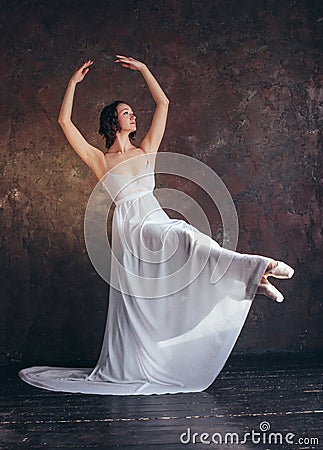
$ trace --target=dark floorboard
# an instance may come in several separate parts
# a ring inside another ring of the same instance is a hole
[[[322,416],[322,375],[323,363],[321,354],[231,356],[224,369],[211,387],[202,393],[126,397],[56,393],[34,388],[22,382],[17,376],[18,367],[0,368],[1,389],[0,394],[0,449],[74,448],[79,449],[159,449],[163,450],[220,448],[237,450],[258,449],[282,450],[323,449]],[[287,433],[295,434],[287,436],[293,443],[286,442]],[[243,444],[244,433],[250,433]],[[184,432],[183,439],[187,444],[181,443],[180,437]],[[214,438],[216,442],[211,441],[213,433],[218,433]],[[221,446],[218,442],[220,438],[224,439]],[[209,433],[203,439],[202,433]]]

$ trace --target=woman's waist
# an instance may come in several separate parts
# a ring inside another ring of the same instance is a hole
[[[139,190],[133,193],[129,194],[117,199],[115,199],[114,200],[115,205],[117,206],[124,203],[129,201],[134,200],[148,194],[153,194],[153,189],[148,189],[150,190]],[[115,197],[117,198],[119,196]]]

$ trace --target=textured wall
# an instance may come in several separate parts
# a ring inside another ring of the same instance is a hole
[[[156,1],[11,1],[0,1],[1,51],[1,181],[0,204],[1,235],[0,308],[0,363],[4,364],[14,361],[48,363],[59,361],[95,360],[99,352],[105,320],[108,287],[91,266],[85,248],[83,234],[83,218],[87,200],[96,182],[95,177],[70,148],[57,124],[57,115],[66,84],[75,67],[86,59],[94,59],[95,65],[83,83],[77,87],[74,119],[90,143],[104,148],[104,144],[97,132],[99,112],[104,105],[120,97],[129,102],[137,114],[141,131],[137,143],[148,125],[153,103],[139,74],[115,67],[112,62],[115,53],[129,54],[145,61],[156,75],[171,101],[169,120],[161,151],[175,151],[201,159],[219,174],[232,194],[239,216],[240,234],[238,251],[265,255],[284,260],[296,268],[296,276],[289,282],[276,281],[287,297],[281,306],[263,297],[257,297],[235,351],[243,352],[312,350],[322,348],[320,332],[322,321],[322,240],[321,227],[322,187],[321,160],[319,154],[319,118],[322,95],[320,91],[319,62],[322,56],[319,46],[323,23],[321,1],[160,0]],[[216,211],[207,209],[216,238],[218,218]],[[194,194],[194,187],[170,181],[173,186]],[[208,201],[199,193],[201,205],[208,208]]]

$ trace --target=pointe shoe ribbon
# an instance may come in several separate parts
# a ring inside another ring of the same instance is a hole
[[[261,283],[259,285],[257,290],[257,294],[263,294],[277,302],[283,302],[284,298],[284,297],[278,289],[274,286],[266,279],[262,279]]]
[[[272,276],[276,278],[284,279],[288,279],[292,277],[294,273],[294,269],[283,262],[279,261],[278,260],[278,265],[274,268],[270,269],[265,275],[265,277]]]

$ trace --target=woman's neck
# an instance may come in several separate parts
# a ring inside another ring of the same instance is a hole
[[[108,153],[119,153],[123,154],[136,147],[132,145],[129,139],[129,135],[127,134],[118,133],[115,140],[113,144],[108,151]]]

